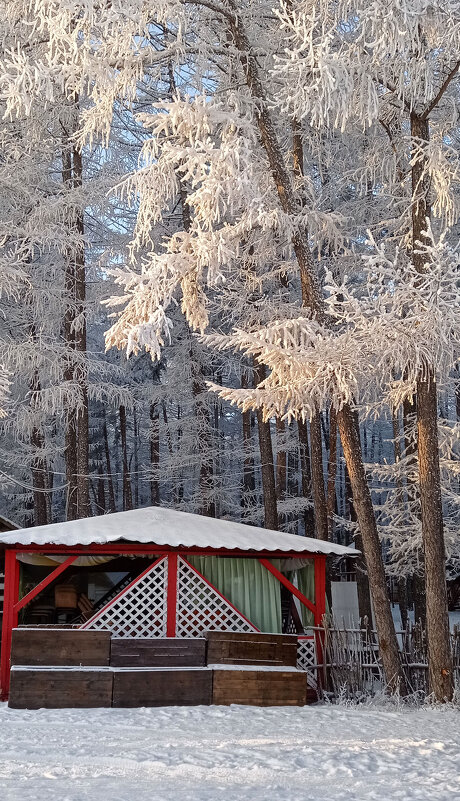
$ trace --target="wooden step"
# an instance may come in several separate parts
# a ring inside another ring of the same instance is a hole
[[[113,707],[142,707],[211,705],[212,701],[212,684],[213,674],[212,670],[205,668],[195,668],[182,669],[172,668],[168,670],[159,669],[131,670],[114,670],[113,701]]]
[[[202,638],[193,639],[177,638],[117,638],[113,637],[111,643],[111,651],[110,664],[115,667],[204,667],[206,663],[206,640]]]
[[[9,703],[9,707],[21,709],[56,708],[78,708],[111,707],[112,703],[113,681],[113,672],[108,668],[91,669],[83,668],[52,669],[48,668],[29,668],[13,667],[11,671]]]
[[[110,649],[111,633],[107,631],[89,631],[74,629],[60,629],[56,627],[50,628],[17,628],[12,631],[11,665],[62,666],[108,666],[110,659]]]
[[[304,706],[307,702],[307,679],[305,673],[294,669],[288,670],[277,669],[265,670],[235,668],[230,670],[227,666],[214,666],[213,673],[213,691],[212,704],[218,705],[238,704],[260,706]]]
[[[239,633],[210,631],[205,633],[208,642],[207,657],[208,664],[229,664],[281,666],[290,666],[295,667],[297,663],[297,635],[288,635],[253,633]]]

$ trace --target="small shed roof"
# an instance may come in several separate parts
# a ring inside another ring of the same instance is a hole
[[[269,552],[281,552],[295,554],[315,553],[356,556],[357,550],[320,540],[264,529],[230,521],[181,512],[165,507],[148,507],[135,510],[17,530],[0,534],[0,545],[65,545],[70,546],[115,543],[121,541],[178,548],[220,549],[228,551]]]
[[[0,532],[3,532],[16,530],[20,527],[12,521],[5,517],[0,515]]]

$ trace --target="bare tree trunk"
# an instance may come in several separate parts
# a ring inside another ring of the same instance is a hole
[[[328,537],[328,522],[327,507],[324,480],[323,453],[322,452],[322,437],[320,416],[317,410],[310,422],[311,464],[313,497],[314,505],[316,538],[327,541]]]
[[[75,348],[77,356],[76,378],[79,385],[82,399],[76,415],[77,441],[77,512],[79,518],[89,517],[92,513],[89,490],[89,421],[87,361],[86,354],[87,347],[86,320],[86,268],[85,261],[83,209],[77,209],[75,227],[80,240],[75,246],[75,294],[77,322],[75,329]],[[81,189],[83,181],[83,174],[81,153],[74,147],[72,151],[73,183],[74,189]]]
[[[99,515],[105,514],[106,510],[105,493],[105,489],[104,484],[102,467],[99,467],[98,471],[97,494],[97,504],[96,508]]]
[[[151,503],[154,507],[160,505],[159,474],[160,450],[159,427],[159,418],[157,404],[151,402],[150,409],[150,463],[152,474],[150,481],[150,493]]]
[[[403,682],[398,645],[393,623],[390,605],[386,590],[386,581],[377,528],[373,510],[371,497],[363,465],[359,435],[350,407],[345,405],[338,414],[338,424],[345,457],[348,466],[373,596],[374,608],[385,674],[388,686],[394,688]],[[253,98],[257,100],[256,109],[256,118],[263,147],[266,153],[282,209],[293,217],[297,215],[301,206],[293,188],[266,99],[265,91],[259,76],[259,68],[240,18],[235,0],[228,0],[228,8],[232,10],[225,17],[235,46],[239,53],[247,84]],[[320,322],[327,323],[321,292],[309,248],[307,232],[299,229],[293,233],[292,244],[299,268],[303,305],[311,310]]]
[[[430,683],[431,689],[438,701],[452,699],[454,689],[452,655],[451,651],[445,567],[445,556],[437,420],[437,392],[433,369],[428,364],[417,382],[417,421],[419,476],[422,530],[425,564],[427,633]],[[421,275],[425,272],[425,255],[419,251],[418,242],[427,241],[424,234],[431,211],[429,200],[430,178],[426,165],[426,155],[412,160],[412,258],[414,266]],[[429,143],[429,122],[412,112],[411,117],[411,136],[415,147],[419,148],[420,142]]]
[[[107,476],[108,493],[109,503],[109,512],[115,512],[116,510],[115,494],[111,470],[110,447],[109,449],[108,434],[105,413],[104,409],[103,416],[103,438],[105,455]]]
[[[168,415],[166,405],[166,404],[163,400],[162,405],[163,421],[165,426],[166,432],[166,439],[168,448],[168,452],[171,457],[174,451],[173,446],[171,434],[169,427]]]
[[[123,469],[123,511],[133,509],[133,501],[128,459],[127,446],[127,435],[126,410],[124,405],[120,405],[119,410],[120,431],[122,451]]]
[[[455,390],[456,412],[456,416],[457,422],[460,422],[460,365],[457,363],[457,370]]]
[[[312,500],[311,464],[309,443],[308,438],[308,430],[307,423],[299,419],[297,422],[298,428],[300,457],[302,488],[302,494],[305,499]],[[313,507],[311,506],[305,510],[304,516],[305,530],[306,536],[315,537],[315,524]]]
[[[407,582],[405,576],[400,576],[398,579],[398,598],[402,628],[404,632],[408,625],[408,614],[407,591]]]
[[[281,443],[284,445],[277,447],[276,469],[276,495],[278,500],[280,500],[286,495],[287,479],[287,453],[283,442],[286,432],[286,425],[284,421],[277,417],[276,419],[277,446]]]
[[[45,525],[50,522],[48,515],[48,510],[46,501],[47,485],[47,470],[45,460],[39,456],[34,456],[31,469],[34,491],[33,495],[34,499],[34,526]],[[36,453],[43,451],[45,444],[42,432],[36,425],[32,430],[30,439],[32,450]]]
[[[328,536],[329,540],[333,542],[334,530],[334,516],[336,509],[336,486],[337,464],[337,416],[335,408],[332,404],[330,410],[329,456],[327,490],[327,508]]]
[[[254,459],[252,455],[252,422],[253,416],[251,410],[242,412],[242,426],[243,448],[244,455],[243,464],[243,482],[242,505],[246,512],[254,505],[255,497],[255,472]],[[241,375],[241,387],[246,389],[249,385],[248,374],[244,369]]]
[[[405,632],[408,624],[407,580],[405,576],[400,576],[397,581],[398,593],[398,599],[402,628]],[[397,411],[393,411],[392,418],[394,449],[394,454],[395,464],[399,463],[402,455],[401,444],[401,432],[400,428],[399,415]],[[397,477],[397,502],[402,508],[404,505],[404,488],[401,477]]]
[[[453,671],[449,623],[445,563],[439,458],[437,423],[437,402],[436,393],[433,389],[434,377],[430,376],[431,381],[418,381],[417,390],[417,412],[418,448],[420,492],[425,564],[427,635],[428,645],[430,685],[438,701],[451,700],[453,693]]]
[[[77,442],[76,413],[75,408],[71,407],[67,410],[65,422],[65,447],[64,451],[67,491],[66,506],[66,520],[72,520],[78,517],[77,497],[78,493],[77,482]],[[66,252],[64,285],[66,300],[66,306],[63,323],[63,333],[67,348],[63,372],[63,381],[70,386],[74,380],[74,365],[75,335],[72,324],[75,316],[75,272],[70,250]],[[67,139],[65,137],[62,150],[62,173],[63,183],[66,188],[70,188],[72,180],[72,164],[71,153]]]
[[[31,466],[32,483],[34,488],[33,497],[34,521],[34,525],[44,525],[50,522],[48,495],[48,472],[46,460],[42,457],[45,446],[45,441],[42,428],[38,422],[33,426],[30,437],[30,442],[33,454],[34,454]],[[30,402],[32,407],[36,407],[36,401],[41,389],[39,375],[35,369],[30,386],[31,392],[31,397]],[[35,339],[35,331],[33,327],[32,335]]]
[[[279,524],[277,506],[273,451],[272,444],[270,425],[269,421],[263,421],[263,409],[257,409],[258,437],[259,441],[264,507],[264,522],[265,528],[273,530],[278,530]],[[254,366],[254,385],[257,386],[265,377],[265,366],[258,364]]]
[[[366,562],[364,557],[362,537],[359,530],[354,538],[355,545],[360,554],[355,560],[356,580],[357,585],[358,607],[361,625],[365,625],[366,621],[368,630],[373,627],[373,619],[369,580]],[[357,516],[353,501],[351,484],[347,468],[345,464],[345,511],[351,522],[357,523]]]
[[[134,508],[139,508],[139,423],[136,408],[133,408],[133,453],[134,475]]]
[[[319,410],[317,409],[310,422],[310,459],[312,492],[314,508],[315,528],[315,534],[318,539],[328,540],[328,521],[327,504],[324,483],[324,477],[322,447],[321,418]],[[302,177],[304,173],[304,158],[301,126],[298,120],[294,119],[292,124],[293,142],[293,161],[294,175]],[[302,298],[304,305],[308,305],[308,298],[304,296],[306,283],[302,281]],[[302,206],[305,201],[302,197]]]
[[[419,570],[413,574],[412,580],[414,607],[414,614],[415,622],[420,624],[423,630],[426,631],[426,600],[424,570],[424,556],[422,547],[419,554]],[[412,419],[415,421],[416,413],[416,401],[412,404],[408,398],[403,402],[403,429],[404,447],[406,456],[417,456],[417,446],[416,439],[410,437],[409,433]],[[406,480],[409,494],[409,484],[412,483],[410,478],[406,476]]]
[[[214,480],[214,466],[212,450],[211,426],[209,410],[205,400],[206,390],[205,380],[200,365],[193,361],[193,393],[195,401],[195,418],[198,422],[200,446],[200,469],[199,480],[201,504],[200,514],[211,517],[215,517],[215,504],[212,496]]]

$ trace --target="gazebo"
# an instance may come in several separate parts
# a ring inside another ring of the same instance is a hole
[[[46,631],[48,647],[57,649],[64,630],[105,633],[116,641],[127,640],[134,642],[201,639],[211,631],[247,635],[292,633],[304,637],[306,646],[314,645],[313,634],[307,643],[306,627],[320,625],[326,609],[326,559],[328,555],[356,556],[357,550],[316,539],[293,535],[159,507],[150,507],[136,510],[0,533],[0,545],[5,555],[5,579],[0,682],[2,699],[8,699],[13,632],[22,630],[21,637],[33,647],[35,630]],[[45,665],[62,665],[53,650]],[[29,664],[39,664],[33,654],[29,655]]]

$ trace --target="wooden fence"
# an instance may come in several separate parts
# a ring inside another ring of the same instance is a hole
[[[319,694],[335,698],[341,697],[359,699],[385,691],[386,686],[376,632],[368,628],[353,628],[339,627],[336,622],[325,623],[324,627],[313,629],[317,635],[316,639],[318,644],[322,642],[323,655],[318,654],[318,663],[315,667]],[[428,667],[426,634],[419,625],[409,625],[405,631],[397,632],[402,666],[409,694],[424,698],[429,695]],[[451,636],[455,681],[460,687],[460,627],[455,626]]]

